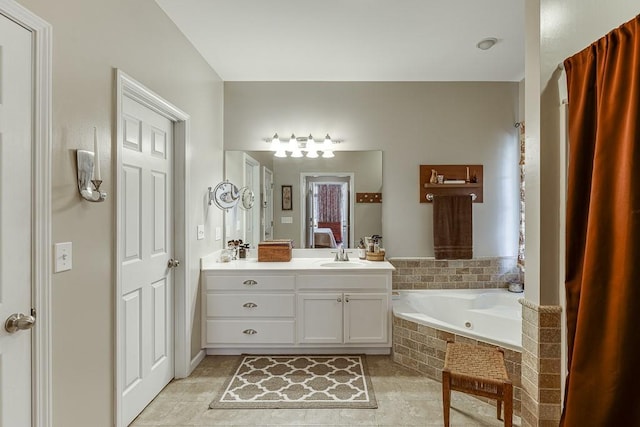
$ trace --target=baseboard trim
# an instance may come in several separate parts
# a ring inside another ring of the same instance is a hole
[[[315,347],[302,348],[298,347],[294,348],[284,348],[267,347],[263,348],[206,348],[206,355],[229,355],[252,354],[293,355],[299,355],[304,354],[311,355],[315,354],[319,355],[326,354],[358,354],[381,355],[387,355],[391,353],[391,347],[385,347],[378,348],[372,347],[358,347],[342,348],[338,347],[330,348],[313,348]]]
[[[191,374],[195,369],[202,361],[205,358],[206,354],[204,350],[200,350],[196,356],[192,359],[190,363],[188,375],[192,375]]]

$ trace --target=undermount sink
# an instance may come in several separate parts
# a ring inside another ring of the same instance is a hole
[[[359,261],[327,261],[329,262],[324,262],[320,264],[321,267],[330,268],[357,268],[365,266],[366,264]]]

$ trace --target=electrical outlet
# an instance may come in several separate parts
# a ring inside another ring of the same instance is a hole
[[[218,226],[216,226],[215,229],[215,240],[217,241],[222,239],[222,228]]]
[[[60,272],[67,271],[72,269],[72,242],[56,243],[55,246],[55,273]]]
[[[203,240],[205,237],[204,225],[198,225],[197,228],[197,240]]]

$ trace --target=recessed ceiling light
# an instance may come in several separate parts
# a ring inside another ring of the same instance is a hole
[[[497,39],[495,38],[485,38],[477,43],[476,47],[482,50],[487,50],[491,48],[497,43]]]

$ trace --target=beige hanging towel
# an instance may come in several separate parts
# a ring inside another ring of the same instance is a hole
[[[433,227],[435,259],[470,259],[473,257],[472,220],[472,198],[467,195],[462,196],[435,196],[433,202]]]

